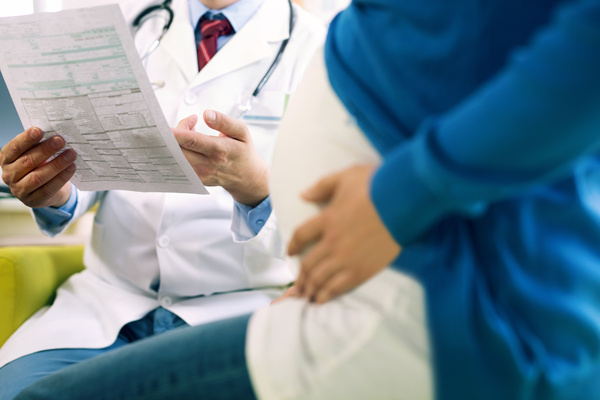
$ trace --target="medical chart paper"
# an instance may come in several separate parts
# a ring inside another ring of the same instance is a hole
[[[185,158],[165,119],[135,48],[130,32],[117,5],[99,7],[0,19],[0,67],[23,125],[26,129],[33,126],[41,128],[46,139],[58,134],[78,153],[77,172],[71,181],[81,190],[121,190],[207,194],[208,192]]]

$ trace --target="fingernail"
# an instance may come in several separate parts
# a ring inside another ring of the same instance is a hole
[[[38,129],[38,128],[34,128],[30,131],[30,135],[31,139],[36,140],[40,140],[42,137],[43,136],[41,130]]]
[[[68,166],[67,169],[68,172],[74,172],[76,169],[76,165],[74,164],[72,164]]]
[[[76,153],[72,151],[66,151],[63,157],[66,162],[73,162],[77,157]]]
[[[59,137],[53,137],[50,141],[51,147],[56,150],[59,150],[63,148],[64,144],[63,139]]]
[[[208,122],[212,122],[211,123],[216,121],[216,112],[212,110],[206,110],[205,113],[206,118]]]

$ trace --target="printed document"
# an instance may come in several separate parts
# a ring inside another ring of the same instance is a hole
[[[80,190],[123,190],[207,194],[208,192],[185,158],[165,119],[134,45],[131,35],[118,5],[6,18],[0,18],[0,68],[25,129],[34,126],[41,128],[46,139],[60,134],[78,154],[77,171],[72,181]]]

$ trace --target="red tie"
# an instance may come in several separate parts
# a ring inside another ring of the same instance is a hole
[[[227,18],[210,20],[203,16],[200,20],[201,35],[202,39],[198,48],[198,65],[200,71],[204,67],[217,52],[217,41],[219,36],[228,35],[234,32],[233,28]]]

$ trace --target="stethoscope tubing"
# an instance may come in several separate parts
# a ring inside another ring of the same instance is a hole
[[[171,7],[172,0],[166,0],[161,4],[155,5],[147,8],[141,12],[134,20],[132,24],[133,28],[133,35],[135,36],[149,15],[157,11],[164,10],[169,14],[169,18],[162,31],[158,39],[152,44],[147,52],[142,57],[143,62],[148,56],[154,52],[169,29],[174,19],[174,12]],[[256,98],[271,76],[279,63],[290,39],[293,31],[294,23],[293,24],[294,16],[293,6],[291,0],[287,0],[288,2],[290,12],[289,15],[289,36],[282,43],[275,58],[267,71],[253,92],[252,97]]]

